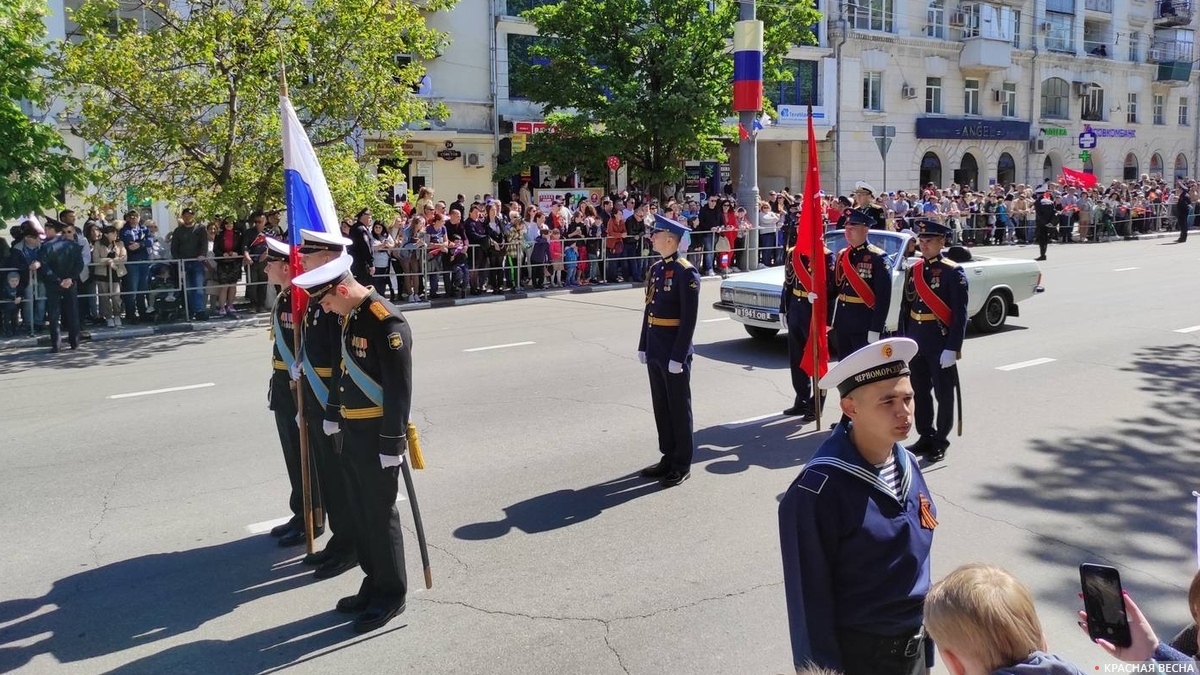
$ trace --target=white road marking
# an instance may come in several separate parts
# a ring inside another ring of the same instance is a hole
[[[215,386],[215,383],[206,383],[153,390],[112,395],[107,397],[109,399],[120,399],[150,395],[173,392],[191,390],[211,387]]]
[[[709,323],[716,322],[729,321],[732,319],[729,317],[722,317],[710,319],[700,320],[701,323]]]
[[[1119,272],[1130,271],[1140,269],[1139,267],[1128,267],[1124,268],[1119,268],[1112,270],[1115,272]]]
[[[249,534],[259,534],[268,532],[275,527],[287,523],[290,519],[290,517],[283,517],[275,519],[252,524],[247,526],[246,529]]]
[[[1053,362],[1057,359],[1043,357],[998,367],[995,369],[1003,371],[1011,371]]]
[[[772,421],[778,418],[785,417],[779,412],[726,423],[721,425],[725,429],[735,429],[751,425],[768,421]]]
[[[488,346],[475,348],[465,349],[463,351],[468,353],[499,349],[513,347],[532,345],[537,344],[532,341],[526,341],[524,342],[512,343]]]
[[[1200,331],[1200,325],[1194,326],[1175,330],[1174,332],[1179,333],[1189,333],[1193,332]]]

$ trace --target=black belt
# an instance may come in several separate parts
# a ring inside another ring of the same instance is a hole
[[[896,636],[887,636],[851,630],[837,630],[839,642],[848,643],[876,657],[906,658],[911,659],[923,656],[923,647],[926,636],[923,626],[915,630]]]

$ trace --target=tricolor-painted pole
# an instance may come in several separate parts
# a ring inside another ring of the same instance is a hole
[[[757,269],[759,254],[758,211],[759,191],[757,180],[757,164],[756,129],[758,116],[762,110],[763,90],[763,23],[757,20],[755,0],[741,0],[739,20],[735,25],[733,42],[734,56],[733,110],[739,113],[739,152],[737,194],[740,206],[746,210],[747,216],[754,230],[745,237],[747,269]]]

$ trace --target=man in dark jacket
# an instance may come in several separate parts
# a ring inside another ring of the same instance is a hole
[[[699,208],[699,225],[692,235],[696,242],[703,245],[704,255],[702,272],[706,275],[711,275],[713,269],[714,247],[712,232],[722,224],[722,215],[716,195],[709,195],[705,204]]]
[[[362,285],[374,287],[373,270],[373,252],[371,244],[372,215],[370,209],[363,209],[356,215],[355,222],[351,224],[348,236],[352,243],[348,248],[353,260],[351,272],[355,279]]]
[[[180,222],[171,235],[170,251],[171,259],[184,262],[185,287],[188,311],[193,319],[202,320],[206,319],[204,291],[206,276],[205,264],[208,247],[208,234],[206,229],[196,223],[193,210],[186,207],[182,212]]]
[[[47,223],[48,234],[55,235],[39,248],[37,266],[39,279],[45,287],[48,319],[50,324],[51,342],[51,353],[58,353],[61,348],[61,323],[66,325],[70,349],[77,350],[79,341],[78,296],[78,279],[83,270],[83,260],[80,246],[71,238],[57,236],[68,226],[53,220]]]

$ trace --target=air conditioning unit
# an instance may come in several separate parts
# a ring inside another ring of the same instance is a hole
[[[1039,25],[1039,30],[1044,33],[1050,31],[1052,27],[1052,24],[1048,22],[1044,22]]]
[[[481,152],[467,152],[463,154],[463,160],[464,166],[474,168],[480,168],[484,166],[484,158]]]
[[[1092,86],[1090,83],[1080,82],[1074,82],[1074,89],[1077,96],[1082,97],[1090,95]]]
[[[961,12],[955,12],[949,16],[949,26],[956,26],[960,27],[966,25],[966,17],[965,13]]]
[[[1029,149],[1031,153],[1045,153],[1045,140],[1042,138],[1035,138],[1030,140],[1029,145]]]
[[[902,97],[906,99],[913,99],[917,97],[917,90],[915,87],[905,84],[902,87]]]
[[[1156,63],[1162,60],[1163,55],[1163,51],[1159,49],[1149,49],[1147,52],[1147,62]]]
[[[1006,93],[1002,90],[993,90],[993,98],[994,102],[999,103],[1004,103],[1006,100]]]

